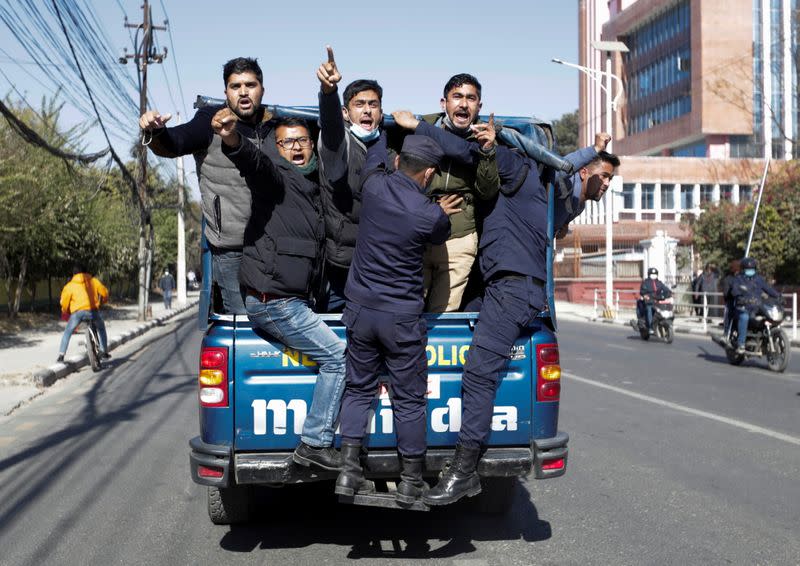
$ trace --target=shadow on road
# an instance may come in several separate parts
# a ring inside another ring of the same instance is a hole
[[[220,541],[221,548],[232,552],[245,553],[259,549],[302,548],[317,544],[333,544],[351,548],[346,558],[402,558],[425,559],[454,557],[475,552],[474,540],[523,540],[533,542],[549,539],[552,535],[550,522],[541,520],[525,486],[520,484],[512,509],[506,515],[481,515],[474,510],[469,500],[427,512],[388,510],[340,504],[333,493],[333,482],[321,482],[313,485],[291,486],[276,490],[267,488],[257,491],[255,508],[261,510],[250,525],[233,525]]]

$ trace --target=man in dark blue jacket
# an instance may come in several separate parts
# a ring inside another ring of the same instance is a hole
[[[458,213],[461,197],[457,195],[444,196],[437,205],[423,194],[444,154],[437,143],[427,137],[410,135],[405,138],[400,155],[395,159],[396,173],[387,173],[386,137],[384,133],[369,150],[363,172],[362,203],[359,232],[346,287],[347,302],[342,319],[347,328],[347,384],[342,403],[341,424],[343,469],[336,481],[335,493],[347,496],[374,490],[372,483],[365,479],[359,461],[362,440],[366,431],[369,409],[377,391],[379,375],[384,365],[389,376],[398,449],[402,462],[401,481],[397,488],[397,501],[410,505],[422,494],[425,484],[421,476],[426,448],[427,326],[423,317],[423,255],[426,245],[446,242],[450,232],[449,214]]]
[[[351,82],[344,90],[342,102],[339,98],[338,85],[342,77],[335,61],[332,48],[327,46],[328,58],[316,71],[320,82],[319,105],[320,139],[319,147],[321,192],[325,217],[326,236],[325,276],[327,293],[318,309],[321,312],[341,312],[345,305],[345,287],[358,232],[361,203],[361,174],[369,147],[377,143],[383,119],[382,108],[382,89],[376,81],[362,79]],[[396,153],[390,150],[387,167],[393,170]]]
[[[152,109],[140,116],[140,126],[144,133],[144,141],[157,156],[176,157],[189,154],[194,154],[201,195],[202,209],[206,224],[204,233],[212,256],[212,278],[219,286],[225,311],[230,314],[246,314],[239,282],[239,270],[241,262],[244,232],[251,212],[251,195],[245,182],[231,162],[223,155],[220,138],[214,134],[211,124],[212,117],[222,108],[227,107],[238,117],[237,132],[259,144],[270,134],[273,125],[270,113],[260,107],[264,92],[262,72],[256,60],[248,58],[236,58],[227,62],[223,70],[226,104],[201,108],[188,123],[168,128],[164,126],[172,115],[163,115]]]
[[[672,297],[672,291],[662,282],[658,278],[658,269],[652,267],[647,270],[648,277],[641,282],[640,289],[640,298],[637,302],[637,306],[643,313],[648,328],[651,334],[654,333],[653,324],[653,303]]]
[[[757,263],[755,259],[750,257],[745,257],[740,262],[740,273],[734,277],[731,287],[730,294],[735,304],[738,334],[736,354],[744,354],[749,319],[761,304],[762,300],[762,293],[779,300],[782,296],[764,280],[757,272]]]
[[[328,470],[338,470],[341,465],[341,456],[332,446],[345,376],[344,344],[324,321],[308,306],[323,256],[324,229],[317,173],[317,160],[307,125],[296,117],[276,121],[275,139],[263,140],[260,147],[236,133],[236,116],[228,109],[222,109],[213,117],[212,126],[223,142],[223,150],[246,178],[253,194],[253,209],[245,233],[240,279],[247,293],[245,301],[248,316],[253,324],[284,344],[309,356],[319,367],[311,405],[304,423],[300,443],[293,455],[294,462],[304,466],[315,465]]]
[[[488,123],[475,125],[477,142],[469,142],[423,122],[415,125],[415,133],[430,136],[438,141],[448,156],[467,162],[479,155],[486,159],[495,159],[501,182],[500,192],[484,220],[479,246],[479,263],[486,287],[483,303],[462,377],[462,422],[453,462],[442,474],[438,483],[423,495],[423,501],[430,506],[450,504],[465,496],[474,496],[482,490],[476,470],[481,448],[489,435],[494,401],[502,372],[508,361],[511,349],[520,334],[546,306],[545,291],[547,234],[547,193],[540,178],[536,162],[506,147],[496,146],[493,118]],[[606,134],[598,134],[595,145],[565,156],[579,172],[589,167],[579,179],[581,184],[580,195],[604,194],[610,180],[602,177],[591,165],[605,148],[611,137]],[[414,125],[409,117],[394,113],[395,119],[406,128]],[[568,222],[570,214],[563,213],[559,222]]]

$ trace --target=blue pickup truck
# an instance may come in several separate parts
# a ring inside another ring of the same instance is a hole
[[[200,435],[190,440],[191,476],[196,483],[208,486],[208,512],[213,524],[243,523],[249,519],[254,486],[275,486],[329,480],[332,492],[336,474],[295,465],[290,456],[300,440],[301,429],[311,400],[317,371],[315,363],[254,328],[246,316],[220,315],[215,312],[210,276],[205,276],[201,290],[200,327],[203,331],[198,382]],[[552,298],[552,272],[549,268],[548,291],[550,306],[518,340],[509,353],[509,362],[497,394],[488,447],[479,464],[483,490],[472,503],[479,512],[503,513],[512,505],[518,478],[533,474],[536,479],[556,478],[566,472],[568,435],[558,430],[561,373]],[[426,315],[428,326],[428,447],[425,470],[432,481],[453,455],[461,418],[461,376],[478,313],[462,312]],[[375,398],[369,426],[368,453],[364,462],[366,475],[389,495],[399,478],[400,464],[395,447],[391,401],[383,385]],[[518,145],[532,139],[541,145],[553,146],[548,127],[532,119],[500,118]],[[338,315],[322,315],[336,334],[345,340],[345,329]],[[391,506],[391,498],[378,497],[362,504]],[[211,273],[208,249],[203,249],[205,274]],[[549,230],[552,243],[552,205]],[[551,267],[553,253],[547,253]]]

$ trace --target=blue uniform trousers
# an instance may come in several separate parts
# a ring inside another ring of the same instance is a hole
[[[493,280],[487,284],[482,306],[464,369],[462,381],[462,419],[458,442],[467,447],[479,447],[486,442],[489,434],[496,393],[500,383],[500,375],[507,365],[512,347],[522,332],[534,319],[544,307],[545,301],[543,282],[525,276],[513,276]]]
[[[340,416],[341,437],[344,441],[361,442],[366,432],[370,408],[378,393],[379,376],[385,366],[390,381],[394,423],[396,431],[398,451],[401,455],[410,457],[422,455],[426,449],[427,421],[426,417],[427,365],[426,349],[427,343],[427,325],[421,315],[393,313],[371,309],[349,302],[346,307],[342,319],[347,328],[346,385]]]

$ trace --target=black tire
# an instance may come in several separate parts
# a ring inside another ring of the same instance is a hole
[[[507,513],[513,504],[517,491],[519,481],[517,477],[489,477],[487,478],[481,478],[481,486],[482,490],[480,494],[470,499],[471,502],[478,513],[492,515],[499,515]]]
[[[239,486],[226,488],[208,487],[207,501],[208,513],[212,523],[219,525],[235,524],[247,522],[250,518],[251,504],[251,497],[250,488]]]
[[[639,328],[639,333],[642,340],[647,341],[649,340],[650,336],[649,330],[646,328]]]
[[[97,372],[101,370],[101,363],[99,355],[99,350],[96,337],[88,322],[84,331],[85,337],[85,344],[90,365],[93,371]]]
[[[771,353],[767,352],[766,356],[769,369],[775,372],[784,372],[789,363],[791,355],[791,349],[788,345],[789,343],[788,338],[782,329],[778,329],[777,331],[773,331],[772,338],[775,349],[775,353]]]
[[[672,324],[667,322],[661,322],[659,325],[659,332],[661,337],[667,344],[671,344],[674,339],[674,330]]]

